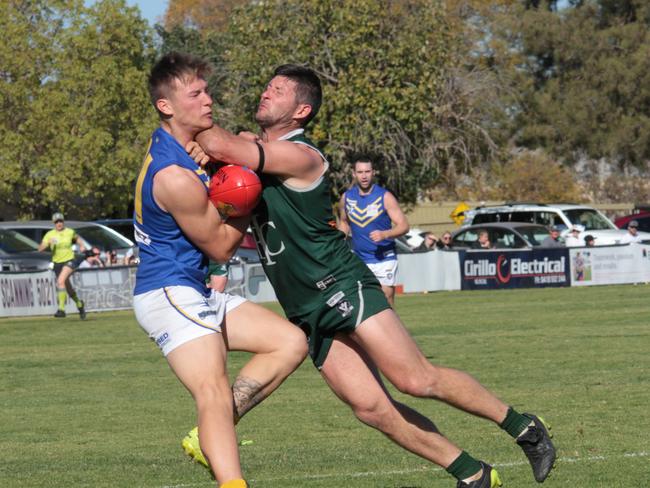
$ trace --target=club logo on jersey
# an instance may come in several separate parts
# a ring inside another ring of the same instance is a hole
[[[354,308],[354,306],[350,304],[351,303],[347,300],[343,300],[337,304],[336,307],[342,317],[348,317],[352,312]]]
[[[358,200],[346,199],[345,205],[348,220],[359,227],[364,228],[377,219],[381,214],[382,216],[384,210],[383,205],[383,194],[374,201],[370,203],[363,209],[358,206]]]
[[[261,259],[263,260],[265,265],[273,265],[277,262],[272,260],[273,257],[282,253],[286,249],[284,244],[280,239],[280,248],[275,251],[271,250],[264,236],[264,228],[268,226],[270,228],[275,229],[276,227],[273,221],[262,222],[260,225],[255,215],[251,222],[253,228],[253,232]]]

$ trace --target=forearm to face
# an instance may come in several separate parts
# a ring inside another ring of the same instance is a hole
[[[255,171],[259,164],[259,151],[256,143],[247,138],[236,135],[222,128],[215,125],[211,129],[201,132],[196,136],[196,140],[207,154],[214,160],[220,161],[226,163],[246,166]]]

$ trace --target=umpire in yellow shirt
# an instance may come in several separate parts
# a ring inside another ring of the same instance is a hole
[[[72,245],[78,243],[80,252],[85,252],[85,248],[81,240],[73,229],[65,227],[63,214],[58,212],[53,214],[52,219],[55,227],[45,234],[39,247],[39,252],[49,248],[52,252],[52,258],[56,280],[58,304],[58,310],[53,317],[62,318],[66,316],[65,310],[66,292],[77,306],[82,320],[86,318],[86,314],[83,301],[79,299],[70,281],[70,277],[79,264],[75,257]]]

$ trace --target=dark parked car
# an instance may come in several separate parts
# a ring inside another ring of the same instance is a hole
[[[635,220],[637,221],[639,225],[638,230],[644,232],[650,232],[650,211],[644,211],[618,218],[614,222],[617,227],[622,229],[626,229],[630,221]]]
[[[97,247],[102,251],[111,250],[116,251],[118,260],[122,260],[129,250],[134,249],[134,244],[132,240],[128,239],[117,232],[105,226],[92,222],[65,220],[66,227],[73,228],[81,238],[86,249],[93,247]],[[39,221],[20,221],[0,222],[0,229],[10,229],[22,234],[40,244],[45,233],[54,228],[53,223],[49,221],[41,220]]]
[[[478,235],[481,230],[485,230],[488,232],[490,241],[492,246],[497,249],[512,249],[529,248],[540,246],[542,242],[549,234],[548,229],[541,225],[525,223],[511,222],[506,222],[502,223],[487,223],[465,227],[460,230],[455,232],[452,236],[452,249],[471,249],[478,240]]]
[[[38,243],[21,234],[12,230],[4,229],[0,229],[0,270],[4,272],[17,271],[28,271],[46,269],[50,268],[51,257],[49,253],[38,251]]]

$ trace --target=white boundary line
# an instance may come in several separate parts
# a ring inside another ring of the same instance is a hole
[[[409,474],[427,471],[433,472],[438,471],[443,471],[441,467],[425,467],[403,470],[381,471],[374,471],[350,473],[338,473],[315,475],[308,475],[297,478],[295,477],[278,477],[251,479],[250,482],[263,481],[261,482],[290,480],[294,481],[345,477],[356,478],[386,475],[405,474]],[[634,453],[627,453],[615,456],[564,457],[556,459],[558,463],[568,463],[595,462],[608,461],[623,458],[645,458],[650,457],[650,452],[642,451]],[[164,485],[158,488],[186,488],[193,487],[214,486],[214,481],[198,483],[171,485]],[[494,463],[493,467],[511,467],[525,465],[529,464],[525,461]]]

